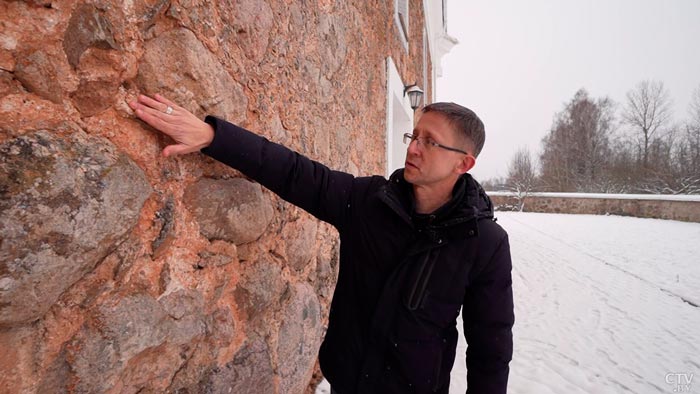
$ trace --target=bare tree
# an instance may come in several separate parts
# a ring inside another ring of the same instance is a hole
[[[484,189],[484,190],[488,192],[495,191],[506,191],[507,189],[505,185],[505,178],[493,177],[482,181],[479,181]]]
[[[671,100],[668,92],[664,86],[663,82],[657,81],[642,81],[632,90],[627,93],[627,100],[622,115],[623,121],[631,127],[637,138],[639,148],[641,156],[641,161],[645,169],[649,169],[649,159],[650,145],[653,141],[655,136],[663,132],[671,120],[672,113],[671,108]]]
[[[676,149],[674,157],[674,162],[677,166],[676,189],[679,193],[700,194],[700,85],[695,90],[689,106],[689,118],[686,123],[684,132],[681,137]]]
[[[690,119],[690,123],[696,128],[700,128],[700,84],[694,91],[691,100],[689,108]]]
[[[700,84],[695,90],[690,103],[690,119],[686,128],[686,139],[688,144],[690,159],[692,166],[691,171],[699,177],[700,177]]]
[[[589,97],[585,89],[580,89],[560,113],[556,114],[553,126],[548,135],[542,141],[543,152],[540,156],[542,181],[550,190],[559,191],[595,191],[596,185],[603,184],[607,173],[606,169],[610,148],[610,137],[613,125],[613,102],[606,98],[595,100]]]
[[[667,132],[651,141],[648,154],[650,165],[646,170],[643,177],[639,178],[637,189],[643,192],[669,194],[700,194],[700,87],[695,91],[689,107],[689,118],[683,126],[666,126]]]
[[[508,174],[506,180],[506,184],[509,190],[515,193],[519,211],[523,211],[526,198],[534,189],[536,181],[536,170],[531,158],[530,151],[526,148],[520,148],[514,155],[511,160],[508,167]]]

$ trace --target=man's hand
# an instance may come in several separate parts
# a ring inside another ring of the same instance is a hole
[[[154,128],[171,137],[177,144],[169,145],[163,149],[163,156],[184,154],[198,151],[211,144],[214,137],[214,131],[211,126],[180,106],[160,95],[156,94],[154,99],[144,95],[139,95],[138,100],[128,103],[139,118]]]

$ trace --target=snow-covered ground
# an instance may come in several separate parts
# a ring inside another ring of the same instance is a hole
[[[521,394],[574,393],[700,393],[700,224],[662,220],[607,216],[498,212],[499,223],[509,232],[513,259],[513,282],[516,307],[516,324],[514,328],[514,351],[509,383],[509,393]],[[449,393],[464,393],[466,389],[465,353],[467,345],[461,336]],[[325,382],[317,389],[317,394],[329,393]]]

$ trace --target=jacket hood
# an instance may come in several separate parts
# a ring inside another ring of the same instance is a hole
[[[494,213],[493,204],[481,185],[468,173],[464,173],[456,182],[452,193],[452,199],[436,211],[432,213],[436,218],[438,222],[443,218],[448,217],[464,219],[490,219],[494,217]],[[412,185],[406,181],[403,174],[404,169],[397,169],[390,177],[388,185],[385,186],[391,190],[390,197],[403,208],[405,214],[412,215],[415,209],[415,205]],[[452,212],[457,209],[459,212]]]

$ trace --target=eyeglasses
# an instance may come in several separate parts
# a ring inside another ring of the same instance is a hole
[[[457,148],[450,147],[440,144],[436,142],[431,138],[427,137],[422,137],[416,136],[410,133],[405,133],[403,136],[403,140],[404,144],[409,145],[413,141],[417,141],[418,145],[422,145],[428,149],[439,148],[464,154],[469,154],[465,151]]]

